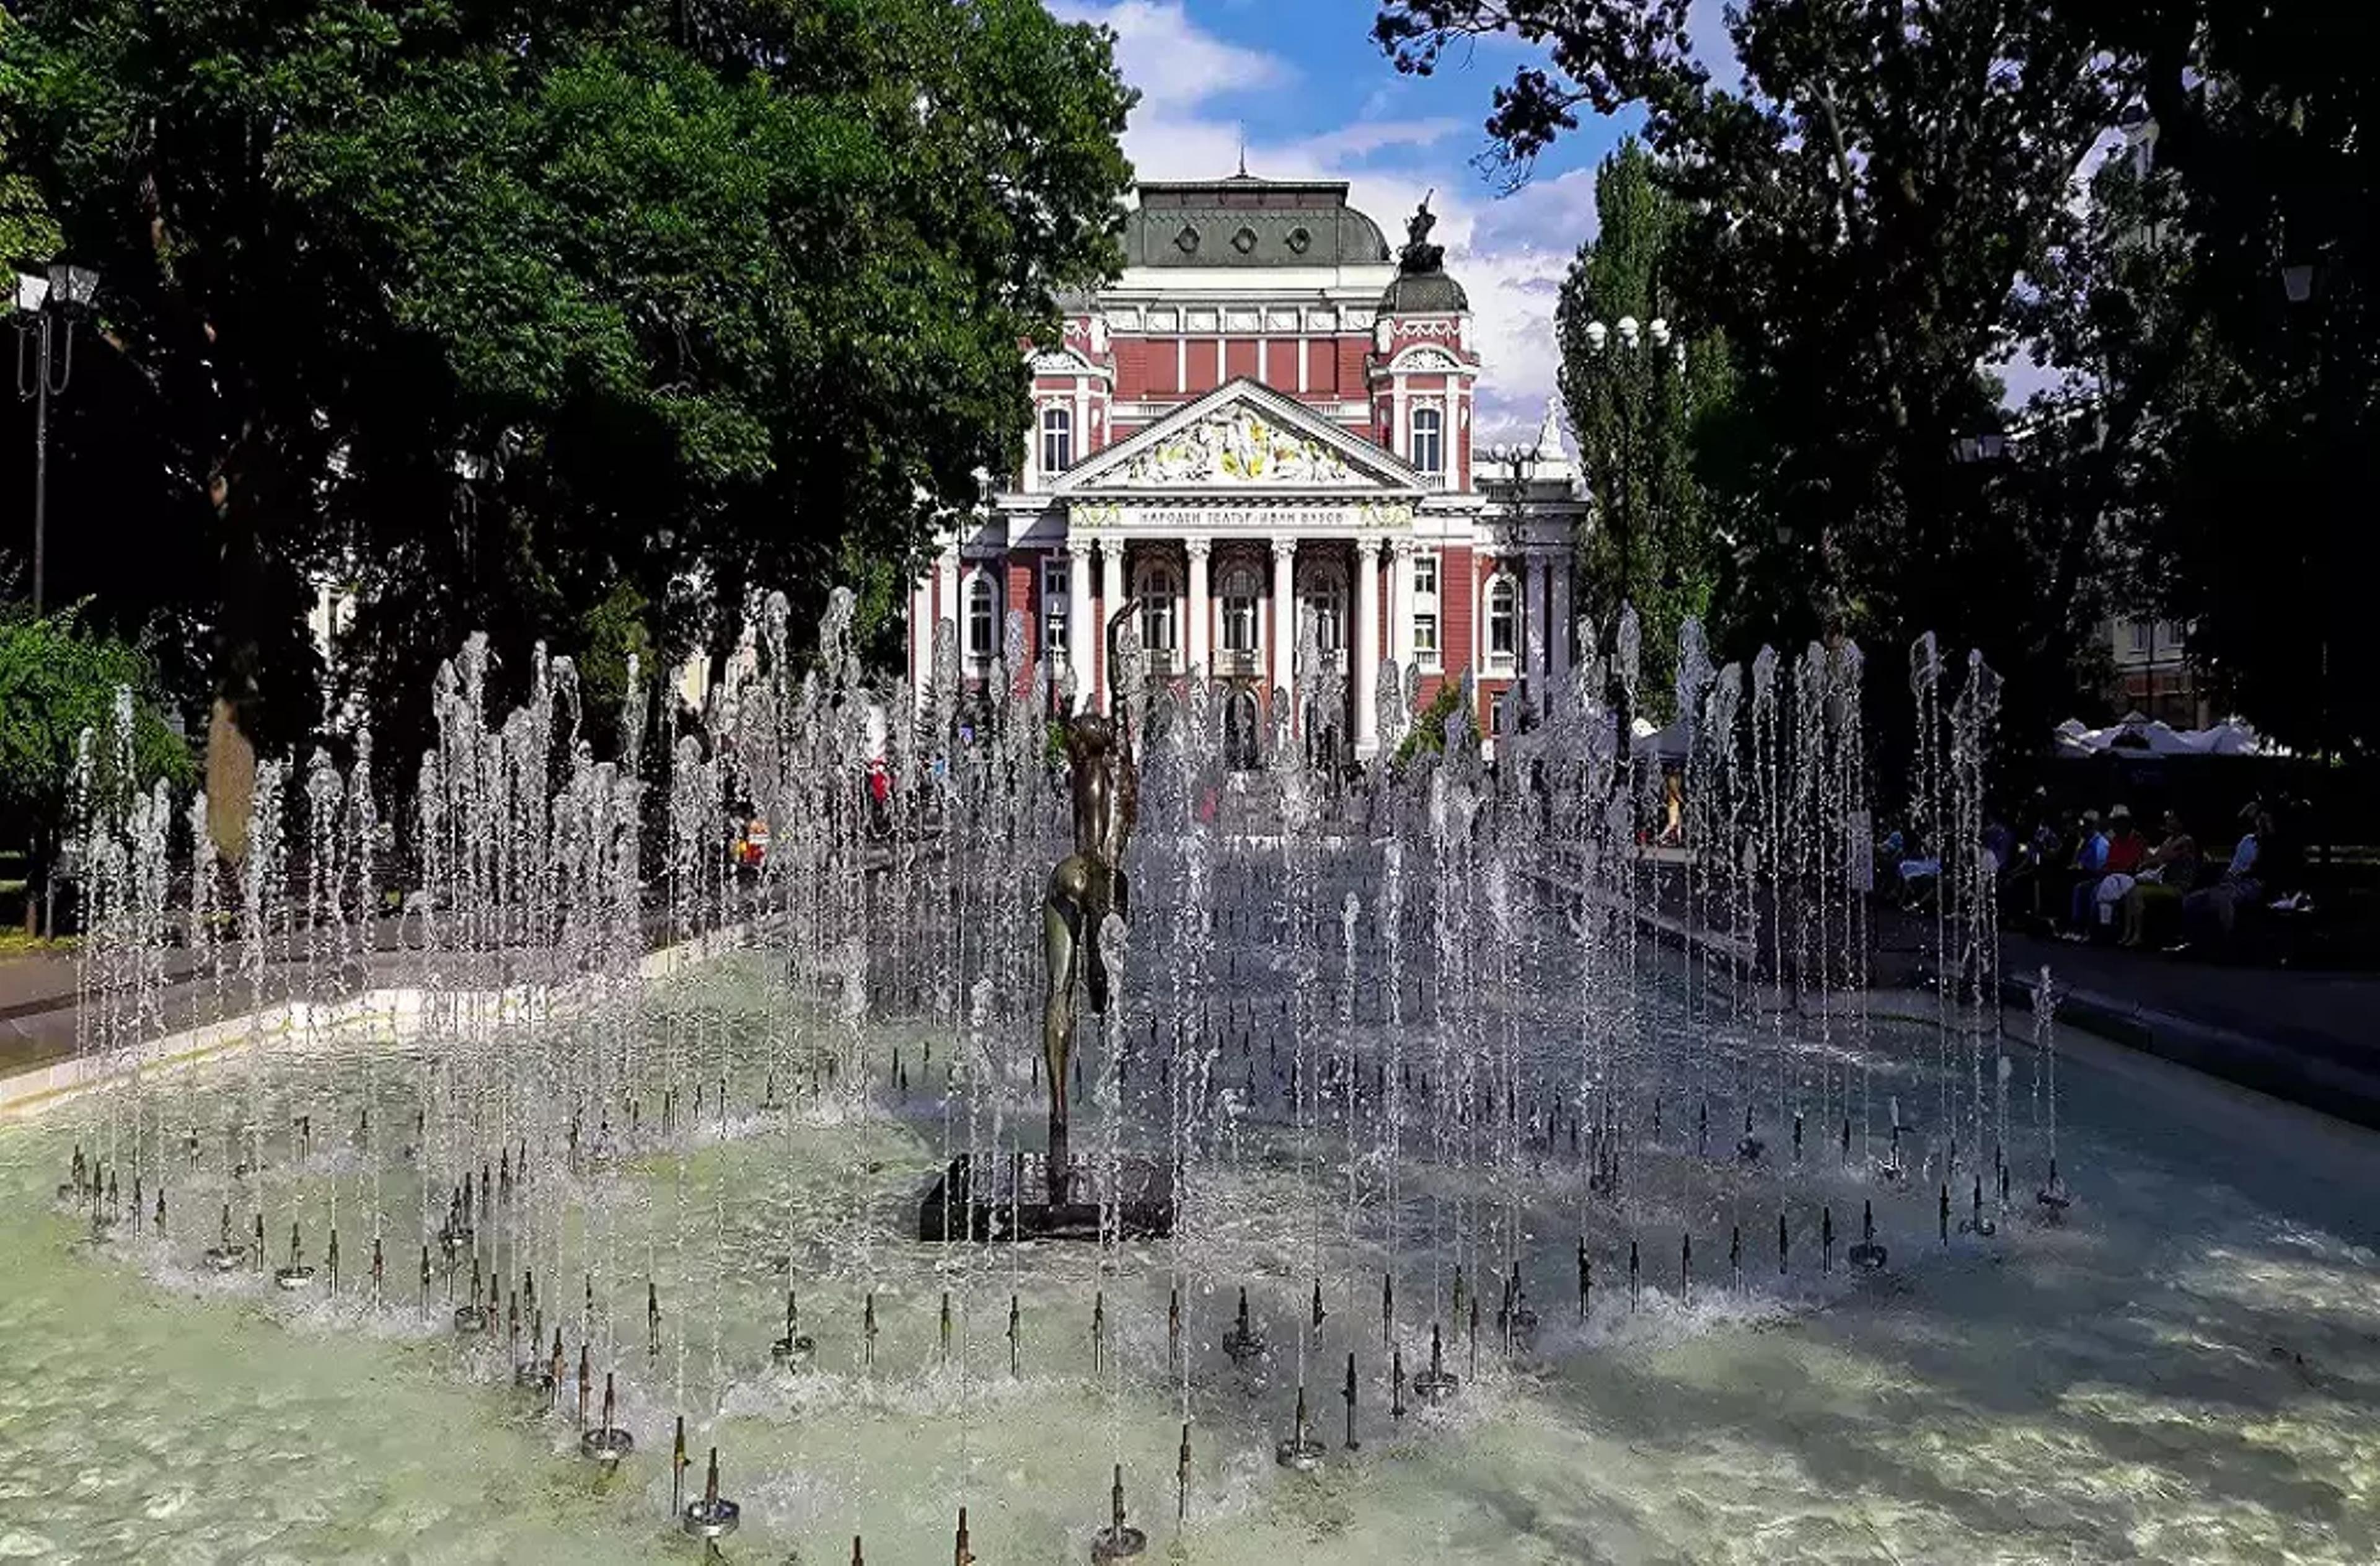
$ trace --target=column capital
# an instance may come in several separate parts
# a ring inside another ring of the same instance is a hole
[[[1189,537],[1182,540],[1186,555],[1190,560],[1206,560],[1210,555],[1213,540],[1202,537]]]
[[[1294,561],[1299,540],[1293,536],[1277,536],[1270,539],[1271,552],[1276,561],[1285,563]]]
[[[1392,558],[1399,561],[1408,560],[1416,552],[1416,544],[1411,537],[1400,536],[1388,539],[1387,546]]]
[[[1358,536],[1354,541],[1356,550],[1367,564],[1377,565],[1387,540],[1379,536]]]

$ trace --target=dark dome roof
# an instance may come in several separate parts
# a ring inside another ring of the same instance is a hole
[[[1370,217],[1346,204],[1349,185],[1341,181],[1275,181],[1242,175],[1210,182],[1148,182],[1139,187],[1139,205],[1127,214],[1123,237],[1127,265],[1144,267],[1242,268],[1380,264],[1392,259],[1381,230]]]
[[[1385,290],[1378,308],[1384,313],[1423,314],[1429,313],[1459,313],[1468,311],[1467,295],[1458,282],[1442,272],[1401,273]]]

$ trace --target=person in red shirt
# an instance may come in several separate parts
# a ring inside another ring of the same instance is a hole
[[[2136,875],[2142,866],[2146,845],[2137,830],[2127,807],[2119,804],[2110,812],[2111,833],[2105,869],[2109,874]]]
[[[2090,885],[2089,904],[2094,921],[2082,924],[2070,939],[2087,941],[2095,929],[2112,934],[2115,911],[2135,884],[2146,853],[2146,844],[2139,833],[2127,807],[2119,804],[2110,810],[2106,852],[2100,876]]]

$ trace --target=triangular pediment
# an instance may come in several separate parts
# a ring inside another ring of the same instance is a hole
[[[1422,494],[1427,486],[1422,475],[1398,458],[1290,397],[1242,377],[1190,402],[1145,430],[1089,458],[1051,485],[1053,493],[1073,497],[1207,493],[1305,495]]]

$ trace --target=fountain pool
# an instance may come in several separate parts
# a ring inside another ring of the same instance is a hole
[[[590,757],[567,664],[536,660],[520,707],[490,720],[491,659],[476,641],[438,683],[439,739],[409,793],[407,915],[389,921],[371,751],[261,771],[240,865],[215,861],[204,804],[84,786],[82,1080],[102,1085],[0,1130],[0,1558],[169,1560],[631,1560],[1081,1562],[1101,1540],[1209,1562],[2373,1560],[2380,1546],[2380,1144],[2361,1133],[2060,1033],[2047,975],[2027,1010],[2002,1007],[1987,864],[1954,854],[1937,880],[1925,989],[1874,991],[1870,800],[1855,648],[1714,671],[1690,626],[1674,696],[1689,727],[1674,814],[1601,693],[1635,690],[1633,629],[1488,760],[1469,739],[1351,775],[1283,725],[1260,771],[1231,772],[1208,685],[1140,681],[1128,623],[1115,652],[1140,774],[1128,914],[1100,930],[1108,1005],[1075,1025],[1073,1148],[1091,1171],[1162,1166],[1177,1199],[1167,1237],[918,1239],[921,1199],[955,1157],[1013,1164],[1042,1138],[1040,890],[1069,839],[1046,720],[1067,696],[994,673],[990,700],[965,702],[949,625],[930,691],[871,688],[851,652],[846,595],[797,676],[781,601],[755,607],[761,667],[663,756]],[[1952,702],[1930,637],[1910,656],[1918,742],[1907,819],[1927,842],[1979,842],[1995,685],[1976,660]],[[245,1047],[162,1075],[146,1062],[189,998],[350,1002],[395,971],[404,992],[231,1027]],[[730,808],[775,824],[757,873],[725,851]],[[1383,726],[1408,734],[1424,703],[1384,668]]]
[[[1205,1560],[2369,1560],[2380,1547],[2380,1290],[2374,1137],[2069,1037],[2061,1086],[2075,1206],[2060,1223],[2014,1214],[1997,1235],[1939,1242],[1933,1200],[1850,1170],[1810,1174],[1792,1207],[1876,1198],[1893,1259],[1882,1276],[1820,1271],[1807,1212],[1796,1211],[1789,1273],[1775,1270],[1773,1176],[1690,1158],[1682,1128],[1618,1211],[1590,1209],[1596,1286],[1582,1327],[1572,1281],[1574,1183],[1549,1172],[1524,1200],[1536,1342],[1510,1357],[1491,1340],[1455,1401],[1390,1418],[1377,1271],[1338,1233],[1322,1237],[1325,1326],[1310,1329],[1308,1251],[1284,1214],[1308,1204],[1293,1126],[1256,1127],[1207,1184],[1184,1301],[1193,1452],[1187,1521],[1177,1528],[1174,1480],[1185,1393],[1167,1352],[1176,1259],[1159,1243],[1106,1257],[1086,1246],[943,1248],[907,1238],[903,1222],[941,1150],[942,1116],[923,1100],[871,1117],[807,1112],[796,1134],[733,1110],[728,1131],[628,1152],[600,1172],[530,1171],[528,1201],[562,1208],[557,1255],[599,1262],[596,1369],[617,1366],[638,1455],[611,1471],[577,1460],[568,1379],[555,1406],[512,1387],[504,1333],[457,1338],[443,1263],[421,1309],[416,1246],[394,1246],[373,1306],[362,1227],[346,1230],[341,1292],[278,1293],[255,1273],[208,1274],[195,1251],[243,1183],[200,1174],[169,1184],[167,1241],[127,1219],[103,1245],[52,1199],[78,1135],[64,1117],[0,1131],[0,1555],[63,1560],[642,1560],[696,1548],[669,1531],[671,1419],[686,1409],[744,1510],[731,1560],[842,1561],[856,1532],[874,1560],[941,1560],[962,1498],[983,1560],[1080,1560],[1119,1451],[1135,1519],[1160,1548]],[[359,1150],[320,1135],[308,1165],[261,1171],[315,1232],[370,1179]],[[346,1130],[358,1053],[395,1048],[362,1037],[273,1063],[277,1090]],[[1461,1250],[1417,1238],[1403,1256],[1394,1340],[1414,1374]],[[1269,1447],[1288,1418],[1301,1339],[1325,1467],[1310,1478],[1277,1468]],[[807,1373],[773,1367],[786,1232],[814,1237],[795,1257],[802,1325],[820,1347]],[[674,1014],[689,1027],[733,1023],[762,983],[731,960]],[[1217,1347],[1243,1284],[1277,1347],[1244,1372]],[[249,1067],[225,1061],[173,1085],[198,1124],[242,1092]],[[577,1352],[587,1269],[540,1276]],[[1357,1354],[1359,1452],[1343,1451],[1342,1366]],[[1680,1297],[1680,1211],[1702,1239],[1692,1300]],[[407,1071],[380,1086],[381,1122],[409,1123]],[[1906,1026],[1876,1024],[1880,1057],[1924,1055]],[[401,1158],[381,1172],[383,1208],[410,1208]],[[1739,1281],[1726,1260],[1730,1225],[1757,1232]],[[662,1304],[662,1354],[648,1354],[647,1280]],[[1632,1232],[1644,1256],[1633,1310],[1623,1267]],[[1019,1300],[1021,1377],[1010,1375],[1010,1297]],[[871,1288],[879,1330],[869,1368],[861,1318]],[[1094,1296],[1111,1334],[1094,1369]],[[942,1289],[953,1294],[950,1358],[940,1332]]]

